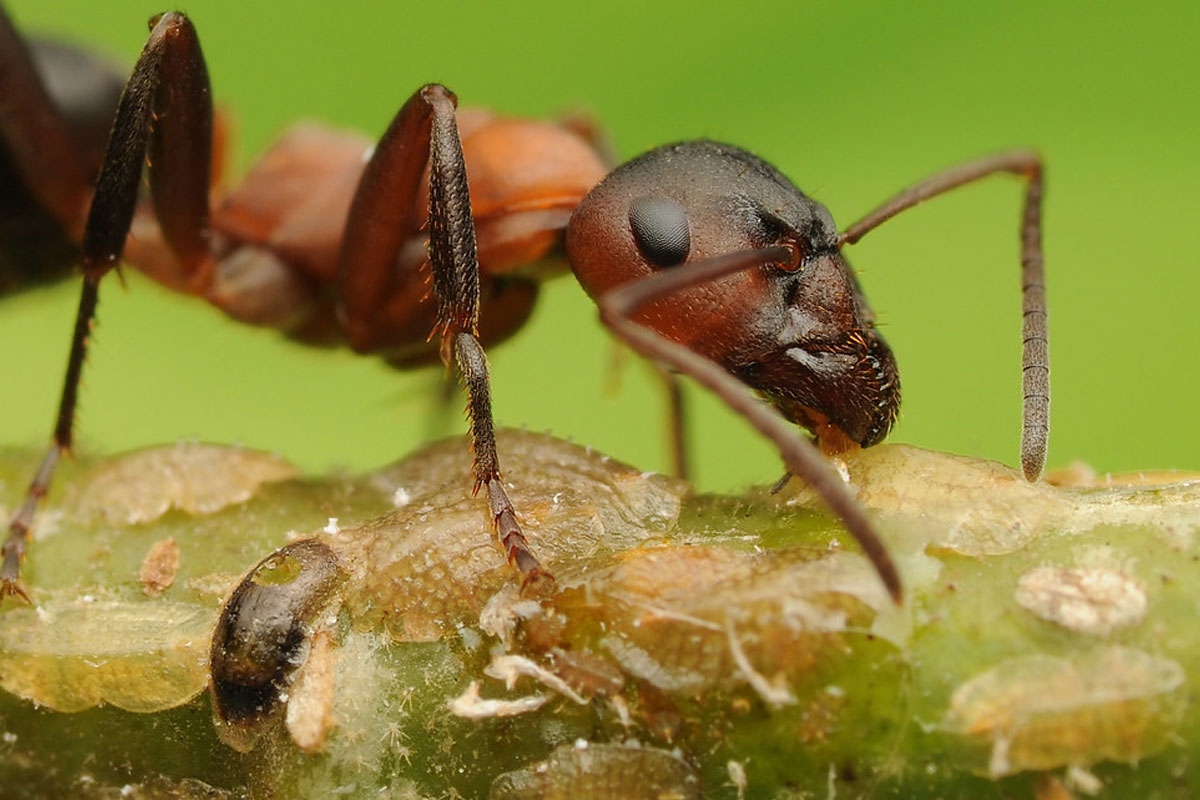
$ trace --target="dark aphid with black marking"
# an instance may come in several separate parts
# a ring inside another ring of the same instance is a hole
[[[307,641],[337,604],[337,590],[347,577],[331,548],[316,540],[308,539],[291,543],[268,556],[242,580],[223,607],[213,638],[210,657],[213,708],[223,740],[240,750],[249,750],[266,720],[272,719],[282,706],[281,693],[285,692],[306,655]]]

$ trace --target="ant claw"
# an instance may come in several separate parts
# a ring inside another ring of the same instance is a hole
[[[546,597],[556,585],[556,581],[552,574],[539,567],[536,567],[525,575],[521,585],[520,594],[523,598]]]
[[[0,603],[4,598],[9,596],[23,600],[28,605],[34,605],[29,595],[17,579],[0,579]]]
[[[6,597],[11,596],[20,598],[28,604],[33,605],[29,595],[21,585],[19,580],[20,566],[23,556],[23,539],[19,539],[15,544],[11,541],[6,544],[0,552],[3,558],[3,564],[0,568],[0,603]]]

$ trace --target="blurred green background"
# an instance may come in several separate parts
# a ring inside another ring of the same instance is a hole
[[[404,3],[290,3],[194,0],[185,6],[199,26],[217,98],[238,116],[233,170],[240,173],[288,122],[303,117],[377,133],[416,85],[436,79],[455,89],[462,101],[535,116],[582,108],[604,122],[622,159],[668,141],[707,136],[738,143],[769,159],[847,224],[893,192],[940,167],[1017,144],[1037,147],[1049,162],[1045,231],[1053,368],[1051,467],[1082,458],[1100,470],[1200,466],[1200,427],[1196,423],[1200,215],[1200,4],[857,2],[720,4],[621,2],[598,4]],[[127,291],[113,278],[102,287],[100,321],[82,400],[80,448],[101,453],[183,438],[242,443],[281,452],[307,468],[364,468],[402,456],[440,427],[432,413],[438,372],[396,373],[374,359],[304,348],[226,319],[197,301],[171,296],[129,270]],[[911,211],[872,234],[849,252],[900,362],[905,402],[894,440],[1016,463],[1019,422],[1018,180],[998,177]],[[491,354],[499,422],[567,435],[648,469],[666,469],[662,399],[649,369],[632,357],[614,374],[611,343],[575,281],[563,277],[548,288],[532,326]],[[39,446],[52,426],[77,290],[72,283],[0,300],[0,361],[4,377],[0,443]],[[132,64],[158,3],[145,0],[10,0],[6,4],[20,28],[61,33]],[[692,386],[696,472],[701,487],[719,489],[777,478],[779,461],[748,427]],[[457,406],[439,430],[458,431]]]

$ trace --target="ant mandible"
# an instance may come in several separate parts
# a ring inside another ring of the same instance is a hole
[[[841,250],[899,212],[938,194],[997,172],[1012,172],[1026,179],[1022,241],[1024,420],[1020,459],[1027,479],[1035,480],[1044,466],[1048,427],[1048,366],[1040,225],[1043,165],[1029,152],[1000,153],[947,170],[905,190],[839,234],[829,212],[764,161],[739,148],[707,140],[655,148],[609,173],[593,142],[566,126],[457,112],[455,95],[438,84],[423,86],[402,107],[365,162],[362,140],[312,127],[295,128],[276,144],[236,190],[215,207],[209,204],[215,129],[207,73],[195,30],[185,15],[171,11],[152,19],[149,39],[123,90],[93,190],[78,140],[90,135],[51,99],[32,56],[0,11],[0,93],[0,132],[25,193],[79,248],[85,277],[53,441],[9,527],[0,568],[0,594],[22,595],[18,574],[38,502],[45,496],[60,454],[70,449],[78,384],[101,278],[124,257],[167,285],[202,295],[239,319],[279,327],[300,340],[340,339],[406,368],[432,360],[431,327],[438,338],[437,356],[456,367],[467,390],[476,489],[485,488],[490,515],[506,555],[527,581],[547,575],[530,549],[499,476],[484,343],[500,341],[525,322],[546,269],[541,259],[562,242],[576,277],[598,305],[603,322],[631,348],[711,389],[776,445],[790,474],[804,478],[854,534],[893,598],[902,597],[898,572],[862,508],[822,454],[881,442],[896,419],[900,395],[896,364]],[[148,157],[151,208],[139,200],[138,186]],[[437,303],[427,299],[426,267]],[[813,433],[815,447],[795,426]]]

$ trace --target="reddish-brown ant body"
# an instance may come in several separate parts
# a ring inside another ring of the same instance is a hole
[[[1,90],[11,101],[0,108],[0,130],[18,181],[40,211],[80,248],[84,285],[53,444],[11,523],[0,574],[0,593],[22,593],[17,578],[33,516],[61,453],[70,448],[77,387],[101,277],[123,257],[169,286],[201,294],[241,320],[280,327],[303,341],[342,338],[357,350],[377,352],[401,367],[430,361],[429,330],[439,335],[441,360],[455,363],[468,390],[476,488],[483,488],[505,553],[527,579],[544,574],[526,542],[500,479],[483,343],[499,341],[523,323],[546,271],[540,259],[563,241],[576,278],[598,303],[604,323],[635,350],[706,385],[776,444],[789,470],[809,481],[863,546],[893,597],[900,597],[899,577],[865,514],[827,463],[793,426],[808,428],[826,453],[878,443],[890,430],[900,404],[896,364],[841,250],[890,217],[929,197],[995,172],[1015,172],[1028,180],[1021,233],[1025,316],[1025,428],[1021,462],[1030,480],[1041,472],[1046,448],[1048,381],[1040,241],[1041,162],[1030,152],[1003,153],[951,169],[905,191],[840,234],[828,212],[767,163],[739,148],[702,140],[655,149],[609,173],[592,144],[569,127],[456,112],[454,94],[431,83],[406,102],[365,162],[366,141],[316,128],[297,128],[280,140],[240,186],[214,207],[209,198],[215,135],[207,75],[195,30],[183,14],[167,13],[153,19],[150,38],[121,96],[105,156],[92,163],[75,141],[92,137],[99,123],[88,122],[82,135],[45,89],[28,51],[0,13]],[[138,188],[148,155],[150,197],[140,202]],[[426,300],[425,263],[432,275],[433,297]],[[94,162],[101,165],[94,186],[87,176]]]

